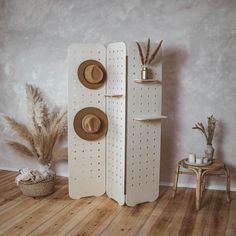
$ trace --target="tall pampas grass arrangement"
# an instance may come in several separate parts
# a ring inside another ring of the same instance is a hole
[[[67,158],[67,148],[57,149],[55,147],[56,142],[63,136],[67,133],[67,112],[65,108],[60,112],[54,115],[49,114],[49,109],[43,98],[42,94],[38,88],[28,84],[26,86],[27,102],[28,108],[31,118],[31,127],[27,127],[27,126],[17,121],[13,118],[6,115],[2,115],[6,123],[21,139],[28,144],[25,144],[11,140],[7,140],[6,143],[15,151],[25,156],[30,157],[38,161],[42,164],[47,164],[58,160]]]
[[[205,151],[205,157],[209,158],[208,159],[208,160],[212,160],[214,155],[214,148],[212,147],[212,143],[215,131],[217,121],[215,117],[212,115],[208,117],[207,118],[208,121],[207,126],[204,126],[202,122],[200,122],[196,123],[194,127],[192,127],[192,129],[196,129],[201,131],[205,137],[207,145]]]
[[[142,66],[152,65],[151,64],[155,59],[160,49],[163,42],[163,40],[161,40],[151,55],[150,54],[150,38],[148,38],[148,42],[147,42],[145,58],[144,57],[144,51],[141,46],[139,42],[136,42],[136,45],[137,43],[140,59]]]
[[[2,115],[5,122],[17,135],[22,141],[20,142],[12,140],[6,140],[7,145],[16,152],[25,156],[33,159],[38,161],[41,165],[46,167],[34,175],[35,171],[27,170],[29,171],[23,170],[24,174],[24,178],[28,180],[35,180],[36,178],[42,180],[38,175],[43,172],[43,176],[50,172],[49,169],[52,162],[58,161],[63,159],[67,159],[67,148],[57,148],[57,143],[61,138],[67,134],[67,110],[63,109],[56,114],[52,114],[49,112],[49,108],[45,101],[39,88],[29,84],[26,84],[26,90],[28,110],[31,118],[31,123],[29,127],[19,122],[15,119],[11,117],[6,115]],[[28,172],[28,176],[24,173]],[[18,179],[22,180],[21,178]]]
[[[142,47],[140,43],[138,42],[136,42],[137,45],[140,58],[141,66],[141,79],[144,80],[150,79],[152,76],[151,65],[155,63],[154,62],[157,56],[162,44],[163,40],[161,40],[155,49],[151,54],[150,48],[151,44],[150,38],[149,37],[147,42],[146,49],[146,53],[145,51]]]

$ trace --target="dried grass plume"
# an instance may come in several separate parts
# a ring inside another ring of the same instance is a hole
[[[161,40],[154,51],[151,55],[150,57],[150,38],[148,38],[148,42],[147,42],[145,58],[144,57],[144,52],[140,44],[141,43],[136,42],[136,43],[138,47],[139,54],[142,66],[143,65],[150,65],[155,59],[160,49],[163,42],[163,40]]]
[[[199,122],[196,124],[195,125],[192,129],[197,129],[201,131],[204,135],[206,139],[207,143],[207,145],[212,145],[213,138],[215,130],[216,125],[216,121],[217,121],[213,115],[210,115],[212,116],[208,117],[208,125],[206,129],[203,124],[204,123]]]
[[[26,84],[26,89],[28,110],[30,114],[31,118],[31,127],[27,127],[27,126],[18,122],[13,118],[2,114],[2,116],[6,123],[25,143],[21,143],[11,140],[7,140],[6,142],[13,150],[26,156],[37,160],[44,165],[56,161],[63,159],[67,159],[67,148],[58,149],[55,147],[58,140],[62,137],[67,134],[67,110],[65,109],[58,113],[54,115],[49,113],[49,108],[45,102],[41,92],[38,88],[28,84]]]

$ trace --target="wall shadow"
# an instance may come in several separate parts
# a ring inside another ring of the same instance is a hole
[[[218,120],[216,125],[217,133],[214,138],[213,141],[214,142],[215,140],[215,144],[213,143],[213,147],[215,148],[214,158],[218,159],[224,162],[225,157],[224,156],[223,146],[223,142],[225,134],[225,130],[226,128],[223,122],[219,121]]]
[[[236,174],[236,167],[227,163],[226,157],[224,151],[224,143],[225,135],[227,132],[226,124],[225,123],[221,121],[217,121],[216,127],[216,131],[215,136],[213,139],[213,146],[215,149],[214,158],[220,160],[226,164],[230,171],[231,175],[231,183],[234,182],[235,182],[236,178],[234,174],[235,172]],[[225,179],[219,177],[218,179],[218,183],[219,185],[219,180],[222,182],[220,182],[224,187],[224,183]],[[213,177],[212,177],[210,179],[212,183],[215,178]]]
[[[162,114],[167,116],[168,118],[162,121],[161,149],[160,180],[163,182],[172,182],[172,180],[176,164],[180,157],[177,156],[177,151],[176,140],[178,139],[179,125],[179,95],[181,92],[181,73],[184,66],[188,58],[188,54],[186,50],[182,48],[172,47],[166,47],[163,52],[162,59],[162,98]]]

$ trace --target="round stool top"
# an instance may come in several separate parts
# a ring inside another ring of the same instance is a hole
[[[217,159],[213,159],[213,160],[212,164],[204,166],[197,166],[189,164],[185,162],[187,160],[185,159],[181,159],[183,160],[179,161],[179,165],[180,165],[184,168],[192,169],[196,169],[209,170],[207,171],[211,170],[215,170],[220,169],[224,167],[224,163],[221,161]]]

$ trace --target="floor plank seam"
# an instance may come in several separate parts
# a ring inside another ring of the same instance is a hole
[[[26,235],[29,236],[41,226],[47,221],[50,216],[49,215],[47,219],[46,219],[35,228],[30,232]],[[73,203],[74,202],[69,202],[69,203],[58,211],[57,210],[56,214],[54,214],[52,218],[55,217],[56,217],[57,213],[58,214],[64,209]]]

